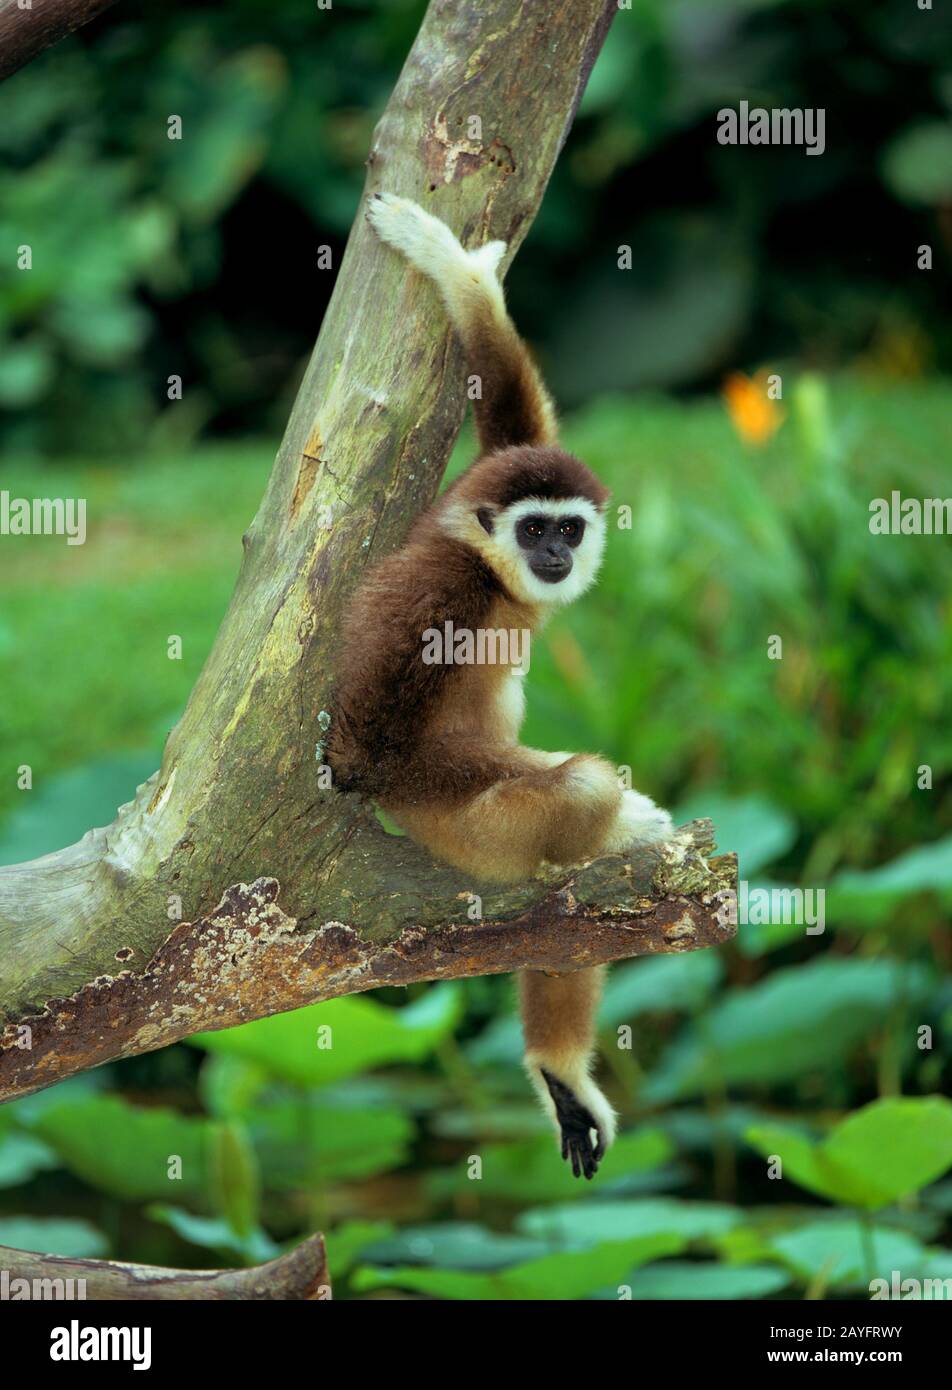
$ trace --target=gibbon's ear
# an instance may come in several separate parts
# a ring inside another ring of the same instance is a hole
[[[492,537],[495,527],[495,509],[488,506],[480,506],[476,511],[476,517],[484,531]]]

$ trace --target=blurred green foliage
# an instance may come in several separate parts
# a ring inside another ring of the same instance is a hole
[[[338,0],[329,11],[299,0],[264,9],[259,0],[173,6],[148,0],[132,9],[118,8],[49,51],[0,88],[0,367],[2,437],[15,450],[136,457],[145,446],[182,445],[206,428],[235,433],[281,428],[292,387],[331,291],[335,271],[317,269],[318,247],[329,246],[335,269],[357,207],[370,137],[423,13],[423,0]],[[562,402],[574,405],[605,389],[712,385],[727,367],[801,358],[824,368],[854,360],[901,375],[952,365],[952,333],[941,305],[950,288],[949,198],[952,92],[945,59],[952,37],[948,10],[839,0],[636,0],[617,15],[510,291],[517,320],[537,346]],[[816,159],[793,147],[731,148],[716,143],[717,111],[743,100],[768,106],[825,108],[826,152]],[[922,244],[933,247],[933,270],[916,268]],[[632,270],[618,270],[619,247],[632,247]],[[183,378],[183,399],[167,398],[172,374]],[[20,246],[32,249],[32,270],[17,268]],[[181,139],[168,139],[171,117],[181,119]]]

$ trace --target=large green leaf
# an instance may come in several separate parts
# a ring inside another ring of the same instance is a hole
[[[921,1269],[926,1258],[924,1247],[912,1235],[876,1225],[865,1236],[857,1220],[838,1219],[806,1224],[791,1232],[773,1237],[767,1242],[768,1248],[804,1282],[820,1278],[825,1286],[844,1289],[865,1287],[871,1277],[889,1277],[893,1269],[901,1270],[906,1275]],[[872,1269],[867,1267],[867,1252],[872,1249]]]
[[[400,1166],[407,1158],[414,1133],[413,1121],[402,1111],[389,1107],[332,1106],[303,1101],[278,1101],[259,1105],[245,1115],[264,1176],[270,1189],[320,1186],[332,1181],[363,1178]]]
[[[168,1198],[202,1194],[208,1186],[207,1160],[211,1122],[182,1115],[166,1108],[139,1108],[116,1095],[91,1095],[46,1108],[31,1121],[31,1129],[53,1148],[67,1168],[95,1188],[127,1199]]]
[[[786,854],[796,840],[796,823],[788,813],[765,797],[753,794],[742,797],[731,797],[712,790],[695,792],[689,800],[679,803],[674,817],[678,823],[699,817],[708,817],[714,821],[719,852],[735,851],[738,855],[740,877],[747,879]]]
[[[320,1086],[384,1063],[420,1061],[454,1030],[462,1011],[462,994],[457,986],[450,984],[430,988],[421,999],[404,1008],[391,1008],[361,996],[330,1000],[218,1032],[196,1034],[188,1042],[214,1053],[232,1054],[258,1064],[272,1075],[303,1086]]]
[[[664,1261],[636,1271],[626,1281],[630,1286],[632,1300],[736,1300],[762,1298],[778,1292],[789,1284],[790,1278],[782,1269],[768,1265],[727,1266],[708,1262]],[[606,1290],[606,1297],[610,1298],[616,1295]]]
[[[887,863],[872,869],[843,871],[831,883],[827,893],[827,914],[836,921],[855,921],[865,924],[876,924],[887,918],[904,899],[923,892],[932,892],[943,902],[952,904],[952,834],[938,841],[908,850]]]
[[[764,1155],[776,1154],[782,1159],[784,1176],[833,1201],[875,1210],[915,1191],[943,1176],[952,1166],[952,1102],[941,1097],[884,1099],[871,1103],[836,1125],[819,1143],[779,1126],[751,1129],[748,1140]]]
[[[783,1082],[810,1072],[836,1068],[858,1042],[881,1024],[891,1005],[902,995],[911,1003],[923,997],[930,985],[931,973],[923,969],[904,969],[890,960],[860,960],[825,958],[779,971],[752,988],[734,990],[671,1046],[645,1087],[645,1099],[656,1102],[700,1093],[711,1087],[749,1083]]]
[[[480,1273],[412,1268],[358,1270],[354,1276],[354,1288],[365,1290],[386,1286],[417,1290],[439,1297],[468,1300],[569,1300],[583,1298],[606,1285],[627,1283],[627,1275],[643,1264],[680,1251],[683,1244],[676,1236],[659,1235],[618,1242],[605,1242],[585,1251],[550,1254],[503,1271]]]
[[[157,1203],[149,1206],[145,1213],[148,1218],[168,1227],[187,1243],[212,1250],[228,1257],[236,1257],[248,1263],[264,1263],[280,1254],[280,1246],[260,1227],[252,1227],[243,1236],[238,1234],[230,1223],[223,1218],[200,1216],[176,1207]]]
[[[27,1181],[39,1171],[57,1168],[60,1160],[49,1146],[30,1134],[11,1132],[0,1135],[0,1188],[11,1187]]]
[[[517,1220],[517,1227],[531,1235],[562,1244],[586,1245],[605,1240],[671,1233],[688,1241],[721,1234],[736,1226],[744,1217],[739,1209],[726,1204],[682,1201],[676,1199],[660,1198],[632,1200],[587,1200],[583,1203],[536,1208],[522,1214]]]
[[[409,1264],[450,1269],[476,1271],[496,1270],[522,1263],[550,1252],[552,1243],[525,1235],[501,1234],[474,1223],[449,1221],[443,1223],[408,1227],[368,1246],[364,1252],[366,1261],[372,1264]]]
[[[77,1258],[96,1258],[108,1253],[108,1244],[104,1235],[86,1221],[69,1218],[44,1218],[32,1217],[0,1217],[0,1245],[45,1254]]]

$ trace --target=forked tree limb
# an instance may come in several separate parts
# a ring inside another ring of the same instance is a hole
[[[13,74],[44,50],[111,7],[115,0],[0,0],[0,80]]]
[[[246,535],[242,569],[218,638],[157,771],[108,828],[90,831],[76,846],[0,872],[0,1003],[2,1096],[16,1095],[108,1058],[163,1045],[186,1034],[384,983],[539,966],[561,968],[722,939],[712,889],[732,886],[733,867],[723,859],[678,881],[672,864],[652,879],[647,865],[611,858],[504,893],[484,893],[481,922],[471,924],[466,911],[474,886],[403,839],[386,835],[365,805],[320,787],[319,774],[340,614],[365,565],[396,547],[438,486],[464,408],[464,367],[433,288],[378,242],[359,215],[263,501]],[[616,6],[615,0],[482,0],[479,5],[434,0],[374,136],[366,186],[412,197],[445,218],[470,245],[501,237],[513,255],[531,223]],[[663,929],[689,916],[696,936],[673,940]],[[238,885],[267,881],[257,905]],[[706,865],[707,843],[692,851]]]
[[[6,1275],[5,1299],[65,1298],[57,1286],[72,1290],[69,1297],[90,1300],[148,1301],[161,1300],[255,1300],[329,1300],[331,1289],[323,1238],[315,1234],[287,1253],[261,1265],[246,1268],[211,1270],[184,1270],[136,1264],[72,1258],[40,1254],[0,1246],[0,1276]]]

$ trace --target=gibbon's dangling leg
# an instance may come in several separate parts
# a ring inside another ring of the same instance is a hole
[[[560,1130],[562,1157],[570,1162],[574,1176],[590,1179],[615,1136],[615,1113],[590,1076],[595,1046],[595,1019],[605,970],[599,966],[563,975],[523,971],[519,977],[520,1002],[524,1036],[526,1069],[545,1110]]]
[[[671,817],[638,792],[622,790],[612,766],[595,755],[546,754],[518,745],[522,698],[506,672],[487,673],[487,666],[421,665],[420,639],[447,626],[478,631],[539,627],[556,608],[579,597],[595,579],[605,538],[607,490],[583,463],[558,447],[554,409],[536,367],[508,316],[496,270],[507,247],[499,240],[467,252],[445,224],[406,198],[377,193],[368,202],[367,216],[378,235],[436,284],[481,390],[473,402],[481,456],[415,524],[403,549],[379,562],[355,594],[347,621],[327,749],[336,787],[373,797],[415,841],[467,874],[492,882],[519,882],[547,863],[565,865],[667,838]],[[525,971],[519,980],[528,1072],[576,1176],[592,1177],[615,1132],[613,1109],[590,1078],[602,969],[587,969],[559,976]]]

